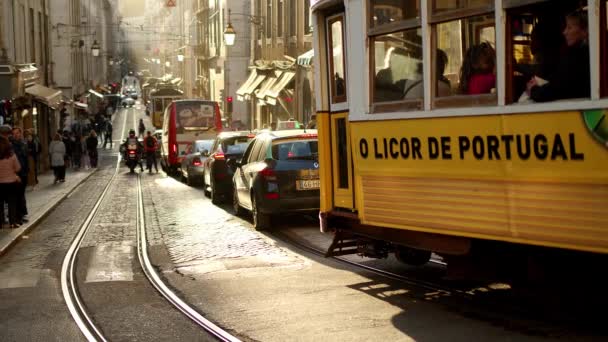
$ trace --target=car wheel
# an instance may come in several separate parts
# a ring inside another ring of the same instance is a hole
[[[205,173],[203,173],[202,185],[204,194],[206,197],[210,197],[210,192],[208,190],[208,185],[206,184],[205,177]]]
[[[193,186],[194,184],[193,180],[192,178],[188,176],[187,178],[186,176],[186,184],[189,186]]]
[[[210,186],[211,192],[210,196],[211,198],[212,203],[217,205],[222,203],[222,199],[220,195],[219,195],[215,186],[214,182],[212,182]]]
[[[242,207],[241,207],[239,202],[238,195],[236,187],[234,187],[233,194],[233,202],[232,200],[233,205],[233,209],[234,213],[236,216],[240,216],[244,214]]]
[[[252,197],[252,208],[253,224],[255,229],[259,231],[266,230],[270,228],[271,218],[269,214],[265,214],[259,211],[259,210],[255,193]]]

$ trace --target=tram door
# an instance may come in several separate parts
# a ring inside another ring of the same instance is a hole
[[[350,129],[348,118],[348,101],[347,97],[348,89],[348,78],[346,65],[346,52],[345,17],[343,12],[326,18],[328,58],[329,63],[328,74],[329,93],[331,111],[330,118],[332,172],[333,192],[333,203],[334,207],[352,210],[354,206],[353,180],[350,141]]]

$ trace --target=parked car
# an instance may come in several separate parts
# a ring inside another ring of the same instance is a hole
[[[256,136],[248,131],[228,131],[219,134],[210,150],[209,158],[206,159],[204,163],[203,188],[205,191],[205,195],[209,196],[214,204],[220,204],[224,198],[231,196],[233,192],[232,185],[232,179],[236,166],[236,161],[242,157],[251,140]]]
[[[182,179],[189,185],[199,184],[202,182],[203,170],[203,163],[209,154],[209,152],[213,144],[214,140],[198,140],[187,146],[186,151],[181,163],[181,169]]]
[[[241,214],[244,209],[251,211],[255,229],[260,230],[270,228],[272,216],[279,214],[297,211],[318,211],[320,202],[320,190],[317,130],[286,130],[260,133],[253,140],[248,147],[241,160],[236,163],[236,169],[233,179],[233,207],[236,214]]]

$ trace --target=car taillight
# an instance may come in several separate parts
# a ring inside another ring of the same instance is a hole
[[[276,200],[280,198],[279,193],[274,192],[272,193],[267,193],[265,194],[265,198],[271,200]]]
[[[135,151],[134,150],[130,150],[129,153],[130,154],[135,154]]]
[[[198,158],[194,158],[193,161],[193,166],[201,166],[202,164],[200,159]]]
[[[219,153],[215,153],[213,157],[216,160],[225,160],[225,155],[224,153],[218,152]]]
[[[276,174],[274,170],[269,168],[266,168],[260,171],[260,174],[265,180],[270,181],[276,181],[277,179]]]

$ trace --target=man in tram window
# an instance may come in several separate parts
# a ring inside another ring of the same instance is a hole
[[[537,102],[541,102],[552,101],[560,99],[577,98],[588,98],[590,95],[590,72],[589,57],[588,34],[588,22],[586,10],[578,10],[571,13],[566,16],[566,25],[562,33],[566,42],[566,48],[560,56],[556,71],[553,75],[549,75],[546,81],[537,76],[534,77],[528,82],[526,90],[531,99]]]

